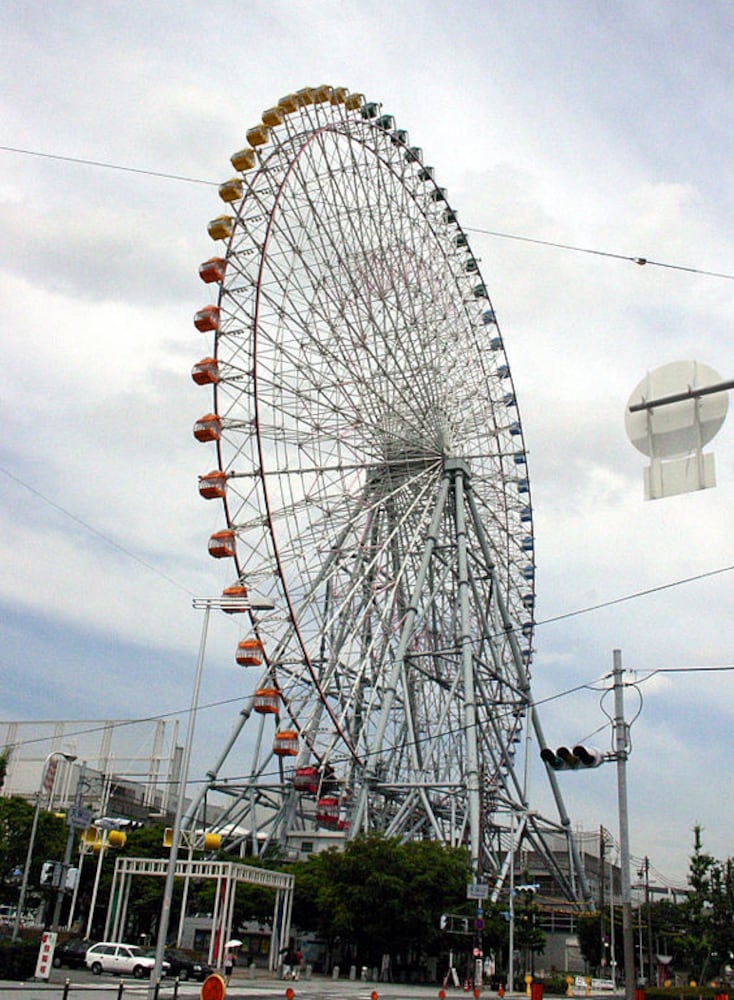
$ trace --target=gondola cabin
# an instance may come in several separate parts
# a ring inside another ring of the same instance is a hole
[[[243,196],[243,181],[239,176],[228,180],[219,185],[218,191],[220,199],[226,203],[238,202]]]
[[[200,496],[206,499],[224,499],[226,492],[226,473],[220,470],[216,470],[199,477],[199,492]]]
[[[236,662],[241,666],[247,667],[252,666],[259,666],[263,663],[264,650],[262,642],[254,638],[243,639],[239,642],[236,654]]]
[[[216,384],[219,378],[218,367],[218,363],[216,359],[208,357],[199,361],[192,367],[191,374],[192,380],[199,385]]]
[[[339,825],[339,799],[330,795],[319,799],[317,803],[316,817],[316,821],[319,826],[335,828]]]
[[[225,613],[231,614],[238,613],[243,613],[249,609],[248,593],[246,585],[241,584],[237,584],[224,588],[222,595],[223,602],[222,609]]]
[[[200,264],[199,269],[199,275],[202,281],[208,284],[217,282],[221,282],[224,278],[226,263],[224,258],[216,257],[212,257]]]
[[[233,217],[226,215],[221,215],[212,220],[208,223],[207,230],[210,237],[214,240],[223,240],[228,239],[232,235],[234,223]]]
[[[299,745],[298,735],[296,731],[292,730],[281,730],[276,733],[273,744],[273,752],[278,756],[284,757],[287,756],[297,756]]]
[[[208,414],[198,419],[194,426],[194,436],[198,441],[203,442],[218,441],[221,435],[221,419],[218,415],[212,414]]]
[[[220,315],[219,307],[213,305],[209,305],[199,310],[194,317],[194,324],[197,330],[204,332],[216,331],[219,329]]]
[[[255,166],[256,160],[255,151],[251,148],[245,148],[232,154],[230,161],[233,167],[238,171],[243,172],[251,169]]]
[[[276,688],[261,688],[255,691],[253,702],[253,706],[256,713],[265,715],[270,714],[278,714],[280,707],[280,695]]]
[[[296,769],[294,777],[294,789],[302,793],[314,795],[318,792],[319,784],[319,774],[318,769],[314,766],[304,766]]]
[[[208,549],[209,555],[216,559],[234,557],[235,553],[235,539],[234,532],[230,529],[226,529],[215,533],[209,538]]]

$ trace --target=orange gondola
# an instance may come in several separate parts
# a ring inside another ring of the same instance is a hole
[[[262,688],[255,691],[253,706],[256,713],[263,714],[278,714],[280,707],[280,695],[276,688]]]
[[[194,326],[201,332],[217,331],[219,329],[220,317],[220,311],[218,306],[210,305],[199,310],[194,317]]]
[[[236,662],[242,666],[258,666],[262,664],[264,652],[263,644],[257,639],[250,638],[239,641],[236,656]]]
[[[226,262],[224,258],[214,257],[203,262],[199,267],[199,275],[202,281],[208,283],[221,282],[224,277]]]
[[[273,744],[273,752],[278,756],[296,756],[298,752],[298,735],[296,731],[292,730],[281,730],[276,733]]]
[[[227,614],[243,613],[249,609],[249,603],[247,600],[248,593],[247,588],[244,584],[237,584],[224,588],[222,594],[222,598],[227,602],[231,601],[239,603],[226,604],[222,606],[222,610]]]
[[[198,419],[194,426],[194,436],[198,441],[203,442],[218,441],[221,435],[221,419],[218,415],[212,414],[208,414]]]
[[[221,558],[234,557],[235,553],[235,539],[234,532],[230,529],[226,529],[215,533],[211,535],[208,545],[208,552],[214,558]]]
[[[216,359],[208,357],[199,361],[192,367],[191,376],[194,382],[199,385],[215,384],[219,381],[218,364]]]
[[[206,499],[223,499],[226,494],[226,473],[221,470],[216,470],[199,477],[199,495]]]

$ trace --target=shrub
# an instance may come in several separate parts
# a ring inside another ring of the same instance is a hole
[[[40,943],[40,938],[12,942],[10,939],[0,940],[0,980],[24,980],[33,976],[35,971]]]

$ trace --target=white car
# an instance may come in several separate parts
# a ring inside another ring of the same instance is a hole
[[[87,951],[85,961],[86,965],[95,975],[99,975],[103,972],[132,975],[136,978],[142,978],[146,975],[150,976],[155,966],[155,959],[138,946],[115,942],[101,942],[90,947]],[[164,961],[160,974],[165,975],[169,968],[169,963]]]

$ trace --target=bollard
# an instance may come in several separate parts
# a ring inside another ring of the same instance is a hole
[[[62,997],[62,1000],[68,1000],[70,983],[68,976],[65,981],[64,986]]]
[[[121,1000],[124,992],[124,980],[120,978],[117,995],[117,1000]]]
[[[249,966],[248,971],[250,980],[255,980],[256,976],[257,966],[253,960]]]
[[[354,965],[350,966],[349,977],[350,981],[355,981],[356,979],[356,967],[357,966]]]
[[[179,978],[177,975],[174,980],[173,996],[173,1000],[177,1000],[179,987]]]
[[[336,981],[339,977],[340,973],[340,967],[337,965],[335,965],[332,970],[332,979]]]
[[[308,980],[312,979],[313,968],[312,964],[307,963],[305,967],[305,979]]]

